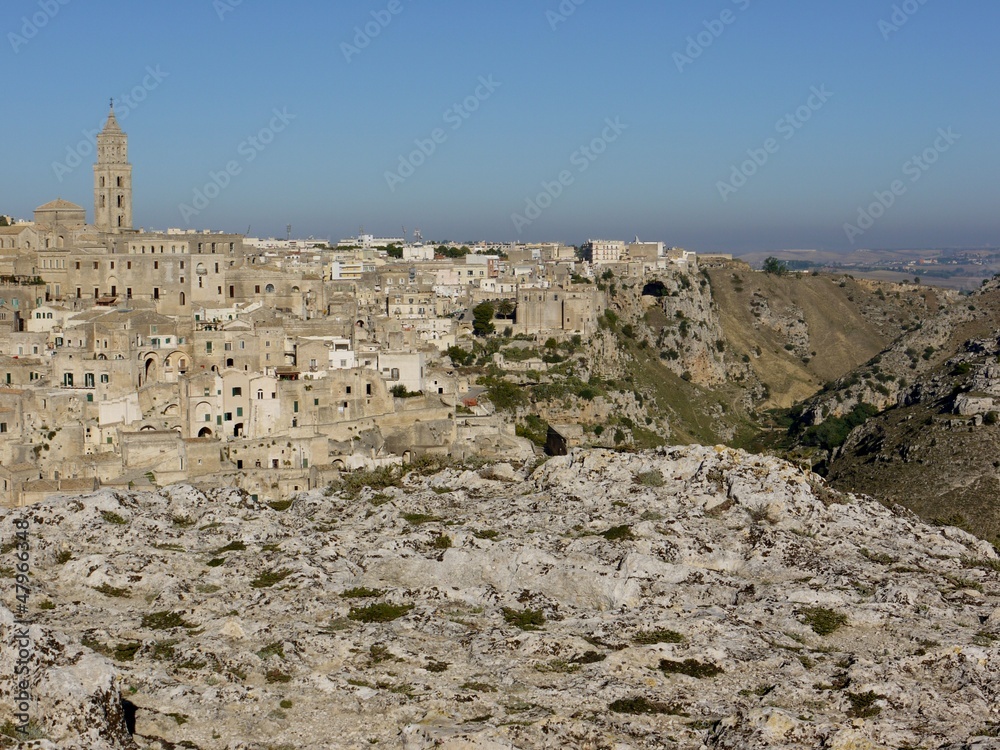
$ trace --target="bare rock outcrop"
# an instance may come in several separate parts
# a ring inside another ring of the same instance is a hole
[[[590,449],[551,459],[533,471],[504,464],[479,470],[455,468],[355,492],[335,489],[301,494],[287,507],[262,505],[234,490],[206,494],[184,486],[151,493],[103,493],[51,501],[28,509],[33,543],[33,617],[39,626],[114,659],[126,697],[136,706],[135,741],[140,748],[197,747],[205,750],[291,748],[636,748],[991,748],[1000,727],[1000,562],[992,546],[956,528],[926,526],[909,512],[833,491],[818,478],[784,462],[723,448],[687,447],[637,455]],[[54,669],[87,668],[89,690],[65,690],[60,718],[91,716],[95,694],[115,684],[107,661],[71,645],[53,653]],[[55,725],[55,713],[39,712],[40,729],[52,736],[78,724]],[[8,542],[11,512],[2,512],[0,542]],[[123,737],[102,735],[103,747],[125,747]]]

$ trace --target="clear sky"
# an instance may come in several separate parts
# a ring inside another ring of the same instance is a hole
[[[286,0],[4,0],[0,62],[6,84],[0,211],[28,219],[35,206],[61,196],[92,209],[92,156],[85,135],[101,123],[114,96],[134,167],[135,225],[160,229],[177,225],[282,237],[289,223],[295,235],[337,239],[364,230],[384,236],[419,227],[428,240],[512,239],[581,242],[590,237],[659,240],[697,250],[744,251],[800,248],[1000,246],[997,176],[1000,165],[999,4],[992,0],[844,0],[823,3],[800,0]]]

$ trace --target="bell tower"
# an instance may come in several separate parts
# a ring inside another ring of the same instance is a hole
[[[97,162],[94,166],[95,225],[102,231],[116,234],[133,228],[132,204],[132,167],[128,160],[128,137],[121,129],[116,119],[112,100],[108,119],[103,130],[97,137]]]

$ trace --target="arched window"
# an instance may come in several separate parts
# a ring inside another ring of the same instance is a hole
[[[270,294],[275,292],[275,288],[273,284],[267,284],[265,288],[265,292]]]
[[[123,177],[119,176],[118,178],[117,176],[117,187],[121,188],[122,187],[124,186],[123,181]]]

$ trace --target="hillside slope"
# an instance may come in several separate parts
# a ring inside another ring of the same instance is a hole
[[[299,495],[289,507],[271,508],[229,489],[206,495],[187,487],[52,500],[27,510],[33,544],[31,616],[45,629],[61,632],[61,648],[39,652],[33,676],[59,669],[66,656],[94,649],[114,661],[122,689],[135,708],[135,740],[140,748],[229,749],[399,747],[408,750],[572,747],[593,750],[675,748],[958,748],[994,742],[1000,726],[1000,561],[991,546],[955,528],[933,528],[867,499],[842,495],[780,460],[719,448],[688,447],[641,454],[583,451],[549,461],[533,472],[504,465],[407,477],[355,477],[340,490]],[[36,729],[59,747],[82,746],[69,727],[93,710],[93,698],[66,681],[58,710],[38,712]],[[10,659],[0,657],[0,723],[9,718]],[[0,511],[0,544],[10,543],[12,511]],[[9,620],[0,615],[0,636],[8,637]],[[122,746],[114,736],[92,746]]]
[[[829,417],[846,414],[860,403],[870,404],[881,410],[898,403],[901,396],[916,379],[935,370],[961,350],[967,341],[991,337],[1000,327],[1000,279],[994,279],[984,283],[980,289],[920,321],[872,361],[842,377],[806,404],[802,421],[811,424],[819,424]]]
[[[969,341],[947,361],[924,373],[899,394],[899,404],[854,430],[830,466],[828,477],[832,484],[847,490],[865,492],[887,502],[902,504],[927,519],[961,525],[985,538],[1000,541],[1000,426],[997,422],[1000,405],[1000,345],[995,337]]]
[[[787,407],[816,393],[825,383],[836,380],[871,359],[912,326],[956,300],[956,293],[909,285],[857,281],[847,276],[771,275],[731,266],[708,269],[726,340],[737,354],[748,357],[755,376],[768,388],[770,406]]]

